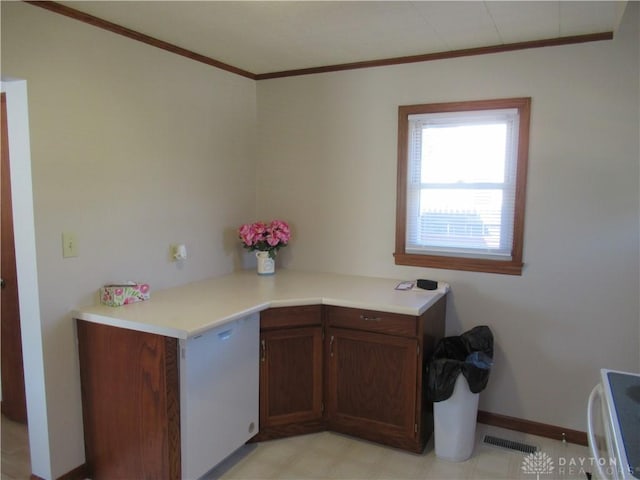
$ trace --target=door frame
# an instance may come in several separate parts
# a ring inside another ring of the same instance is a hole
[[[2,78],[0,82],[0,91],[6,93],[7,121],[9,144],[10,175],[12,190],[12,204],[14,223],[14,233],[23,355],[28,422],[29,439],[32,474],[42,478],[52,478],[45,386],[44,360],[36,252],[33,194],[29,132],[29,124],[26,80]]]
[[[2,158],[0,170],[0,199],[2,220],[0,230],[2,235],[0,255],[1,259],[0,274],[2,278],[2,300],[0,304],[0,310],[2,329],[1,337],[2,343],[0,348],[2,355],[0,362],[2,369],[2,414],[14,421],[25,424],[27,420],[21,333],[19,312],[19,308],[13,227],[8,139],[6,108],[6,96],[5,92],[0,92],[2,107],[1,123],[2,135],[0,141],[2,145]]]

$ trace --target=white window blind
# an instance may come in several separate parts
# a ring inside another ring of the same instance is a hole
[[[519,120],[517,108],[495,110],[443,112],[409,115],[407,186],[407,228],[405,249],[407,253],[505,260],[512,260]]]

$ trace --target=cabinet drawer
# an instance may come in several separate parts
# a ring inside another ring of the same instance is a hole
[[[415,337],[417,334],[417,321],[415,316],[407,315],[343,307],[327,306],[327,313],[328,324],[331,326],[396,335],[408,337]]]
[[[322,305],[310,305],[308,306],[282,307],[266,309],[260,313],[260,326],[261,330],[277,328],[297,327],[301,326],[318,325],[322,323]]]

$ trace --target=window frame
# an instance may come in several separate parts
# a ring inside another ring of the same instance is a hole
[[[522,263],[524,231],[526,186],[529,144],[531,97],[511,98],[398,106],[398,148],[397,171],[396,228],[395,264],[401,265],[515,275],[521,275],[524,264]],[[510,260],[485,259],[446,255],[435,255],[411,253],[406,253],[407,203],[408,192],[407,187],[409,144],[409,116],[419,114],[509,109],[518,109],[519,118],[515,184],[516,188],[514,208],[512,254]]]

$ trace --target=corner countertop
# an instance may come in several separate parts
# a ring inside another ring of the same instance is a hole
[[[438,289],[430,291],[418,289],[399,291],[394,289],[400,280],[326,273],[305,272],[282,269],[272,276],[259,276],[253,271],[242,271],[156,292],[152,290],[150,300],[118,307],[99,305],[76,309],[71,317],[87,321],[182,339],[186,339],[223,324],[269,308],[320,304],[374,310],[419,316],[449,291],[449,286],[444,283],[438,283]]]

